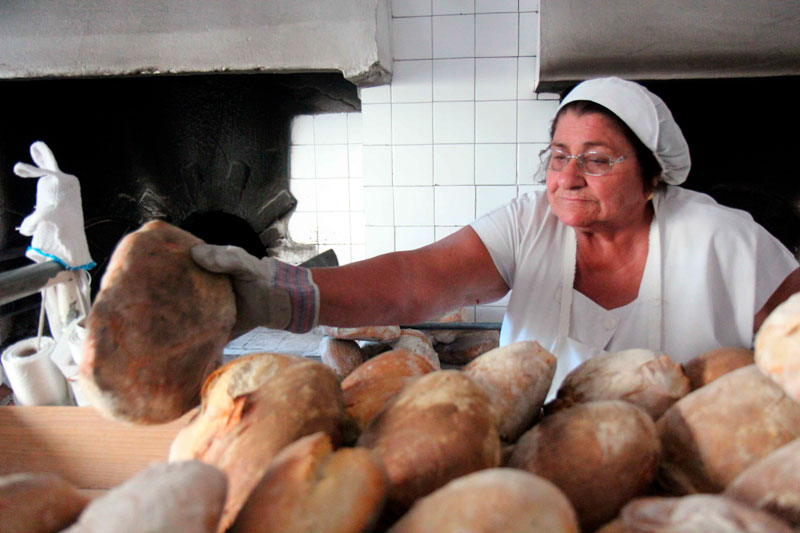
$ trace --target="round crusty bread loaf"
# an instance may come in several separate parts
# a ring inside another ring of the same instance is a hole
[[[418,354],[428,359],[435,370],[441,369],[440,361],[437,353],[433,347],[431,340],[426,334],[420,331],[411,329],[402,329],[398,339],[392,342],[392,349],[404,349]]]
[[[270,468],[253,491],[230,529],[229,533],[339,533],[368,531],[377,521],[383,506],[387,489],[387,479],[382,465],[364,448],[341,448],[335,451],[327,434],[319,432],[300,439],[284,448],[275,458]]]
[[[323,325],[318,327],[323,335],[338,339],[347,340],[360,340],[369,341],[392,342],[398,339],[400,335],[400,329],[399,325],[379,326],[349,327],[332,327]]]
[[[545,417],[518,440],[507,466],[526,470],[551,481],[565,493],[575,509],[582,528],[590,531],[613,518],[630,499],[641,494],[650,486],[656,475],[660,456],[660,445],[653,420],[645,411],[628,402],[613,400],[582,403]]]
[[[778,385],[764,375],[753,364],[725,374],[713,382],[689,394],[677,402],[658,420],[657,425],[663,448],[663,456],[659,471],[659,483],[669,494],[719,493],[745,469],[781,446],[800,437],[800,405],[789,398]]]
[[[0,529],[6,533],[53,533],[61,531],[75,522],[84,508],[89,503],[89,499],[81,494],[76,487],[56,474],[48,473],[25,473],[7,474],[0,478]]]
[[[185,461],[174,463],[154,463],[125,482],[92,501],[85,509],[77,523],[64,531],[68,533],[99,533],[111,530],[120,533],[167,533],[182,532],[213,533],[217,528],[227,489],[227,479],[224,473],[209,465],[196,461]]]
[[[364,361],[364,356],[360,347],[356,341],[350,340],[336,339],[332,337],[324,336],[320,343],[320,351],[321,361],[335,371],[340,380],[348,375]]]
[[[695,390],[710,383],[721,376],[739,368],[750,365],[754,363],[754,355],[752,350],[736,347],[725,347],[708,351],[683,364],[684,373],[689,378],[691,389]]]
[[[800,439],[796,439],[772,452],[743,471],[725,488],[724,495],[754,507],[770,512],[795,527],[800,526]]]
[[[357,444],[373,451],[386,468],[389,479],[388,511],[391,515],[404,511],[419,498],[428,494],[455,478],[481,469],[499,466],[501,446],[495,420],[485,393],[464,374],[456,370],[441,370],[426,374],[408,383],[371,422],[360,436]]]
[[[169,461],[198,459],[217,467],[227,474],[229,479],[228,495],[220,524],[220,532],[230,526],[241,508],[280,450],[301,437],[320,431],[327,433],[338,444],[344,416],[342,394],[336,374],[325,365],[302,357],[267,353],[255,353],[232,360],[210,375],[203,388],[201,411],[175,437],[170,450]]]
[[[498,421],[499,435],[504,442],[515,442],[523,432],[529,428],[540,411],[552,382],[556,366],[556,358],[534,341],[521,341],[491,350],[479,356],[464,367],[463,372],[467,375],[487,393]]]
[[[628,503],[622,510],[618,518],[599,529],[594,533],[648,533],[652,532],[671,533],[787,533],[794,531],[779,519],[764,512],[719,495],[697,494],[681,497],[648,497],[636,499]]]
[[[341,382],[341,386],[347,415],[356,424],[356,433],[360,434],[393,396],[410,380],[435,370],[428,359],[418,354],[405,350],[393,350],[383,353],[363,363]]]
[[[463,365],[468,363],[480,355],[498,347],[499,345],[499,331],[495,330],[464,330],[458,331],[453,341],[449,343],[437,343],[435,347],[441,363],[453,365]]]
[[[654,420],[661,416],[667,408],[690,391],[690,384],[680,365],[674,362],[665,354],[659,355],[646,349],[631,349],[624,351],[599,355],[583,362],[566,376],[557,393],[557,397],[548,408],[549,413],[582,402],[601,400],[623,400],[634,404],[648,412]]]
[[[800,352],[800,305],[800,293],[796,293],[775,308],[764,321],[756,335],[754,356],[755,362],[759,369],[781,386],[791,398],[800,403]]]
[[[406,514],[390,528],[389,533],[431,533],[450,532],[491,533],[500,532],[509,533],[547,532],[552,533],[578,533],[579,529],[575,513],[568,499],[556,486],[543,478],[521,470],[506,468],[491,468],[457,478],[425,497],[418,500]]]
[[[114,251],[87,320],[87,333],[80,365],[81,386],[92,406],[108,417],[142,424],[163,423],[176,419],[200,403],[199,395],[205,378],[221,364],[223,348],[228,341],[236,318],[235,298],[228,276],[209,272],[196,265],[190,255],[190,248],[203,241],[180,229],[160,221],[152,221],[124,237]]]

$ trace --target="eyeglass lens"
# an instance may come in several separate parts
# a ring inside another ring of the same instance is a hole
[[[556,171],[562,171],[569,163],[570,159],[576,159],[579,167],[586,173],[590,175],[604,175],[610,172],[615,161],[612,157],[606,154],[591,152],[587,152],[575,155],[570,155],[559,150],[547,150],[542,155],[544,164],[549,158],[549,169]]]

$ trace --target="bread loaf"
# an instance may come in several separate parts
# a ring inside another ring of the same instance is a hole
[[[674,362],[665,354],[659,354],[643,349],[632,349],[619,352],[599,355],[583,362],[566,376],[557,393],[556,399],[548,409],[549,413],[582,402],[600,400],[623,400],[634,404],[643,409],[655,419],[661,416],[667,408],[690,391],[689,379],[685,376],[680,365]]]
[[[361,349],[356,341],[337,339],[326,336],[320,341],[320,353],[322,362],[333,369],[339,378],[342,379],[348,375],[365,360]]]
[[[753,364],[725,374],[713,382],[689,394],[677,402],[658,420],[657,425],[663,448],[663,457],[659,472],[659,483],[668,493],[678,495],[700,492],[719,493],[745,469],[781,446],[800,437],[800,405],[789,398],[778,385],[762,374]]]
[[[338,446],[344,413],[341,389],[335,373],[325,365],[302,357],[267,353],[257,353],[235,359],[220,368],[209,377],[203,388],[202,406],[198,415],[178,433],[170,449],[169,461],[197,459],[217,467],[227,474],[229,479],[228,495],[220,524],[220,531],[224,531],[233,521],[252,490],[261,479],[277,453],[285,446],[304,436],[320,431],[327,433]]]
[[[78,492],[77,488],[56,474],[46,473],[16,473],[0,477],[0,529],[6,533],[55,533],[63,530],[75,522],[85,506],[89,503],[89,499]]]
[[[757,333],[755,341],[755,362],[759,369],[781,386],[792,399],[800,402],[800,351],[800,293],[796,293],[775,308],[765,320]]]
[[[433,346],[430,339],[423,333],[417,330],[409,329],[401,329],[401,333],[398,339],[392,343],[393,349],[398,349],[407,350],[427,358],[435,370],[441,369],[441,367],[438,355]]]
[[[540,411],[552,382],[556,366],[556,358],[534,341],[522,341],[491,350],[479,356],[464,367],[462,371],[484,390],[489,398],[498,421],[499,435],[504,442],[515,442],[523,432],[529,428]]]
[[[400,335],[400,327],[396,325],[390,325],[388,326],[342,327],[319,326],[319,329],[323,335],[329,336],[337,339],[350,340],[364,340],[369,341],[392,342],[398,339]]]
[[[87,319],[87,336],[80,365],[81,386],[93,406],[106,416],[136,423],[164,423],[178,418],[199,403],[199,394],[206,377],[221,364],[223,348],[228,341],[236,318],[236,308],[231,282],[227,276],[208,272],[195,264],[190,255],[189,248],[203,241],[165,222],[153,221],[122,239],[112,254],[98,294]]]
[[[328,434],[320,432],[300,439],[282,450],[275,458],[271,466],[250,496],[229,533],[340,533],[366,531],[375,523],[382,509],[387,488],[386,475],[381,464],[364,448],[341,448],[334,451]]]
[[[393,396],[410,380],[435,370],[429,360],[418,354],[404,350],[392,350],[383,353],[367,361],[356,369],[341,382],[341,386],[347,415],[356,425],[356,433],[360,434]]]
[[[719,377],[729,372],[754,363],[754,355],[752,350],[736,347],[725,347],[716,349],[706,352],[683,364],[684,371],[690,382],[691,389],[695,390],[710,383]]]
[[[558,533],[579,532],[576,516],[569,501],[557,487],[543,478],[520,470],[505,468],[491,468],[463,476],[452,481],[420,500],[390,529],[388,533],[430,533],[453,532],[488,533],[518,533],[539,532]]]
[[[628,402],[613,400],[582,403],[545,417],[518,440],[508,464],[512,467],[523,469],[548,479],[563,491],[574,507],[583,530],[590,531],[615,517],[623,505],[649,488],[656,475],[660,454],[660,447],[654,421],[645,411]]]
[[[493,330],[467,330],[465,331],[460,331],[454,341],[448,344],[436,344],[435,348],[439,356],[439,362],[454,365],[461,365],[466,364],[480,355],[499,346],[499,331]]]
[[[767,455],[744,470],[725,488],[724,495],[749,505],[772,513],[794,527],[800,526],[800,439],[795,439]]]
[[[449,329],[444,329],[440,330],[428,330],[426,332],[431,339],[433,344],[441,343],[448,344],[453,342],[457,337],[460,332],[459,330]],[[446,326],[447,324],[466,321],[466,309],[462,307],[434,319],[433,322],[439,322]]]
[[[120,485],[94,500],[87,506],[76,524],[64,531],[71,533],[103,533],[112,530],[118,533],[163,533],[186,532],[211,533],[216,530],[225,499],[227,483],[226,476],[216,468],[198,461],[186,461],[174,463],[155,463]]]
[[[765,512],[752,508],[719,495],[699,494],[680,497],[650,497],[633,500],[622,509],[619,518],[597,530],[596,533],[648,533],[653,532],[668,533],[789,533],[793,531],[788,525]]]
[[[372,450],[385,466],[389,479],[389,490],[387,508],[391,514],[405,511],[415,500],[428,494],[455,478],[478,470],[499,466],[501,447],[494,418],[485,393],[459,370],[442,370],[426,374],[408,383],[372,421],[359,438],[358,445]]]

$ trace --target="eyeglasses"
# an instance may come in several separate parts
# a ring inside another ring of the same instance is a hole
[[[569,163],[571,159],[575,159],[579,168],[586,174],[592,176],[602,176],[608,174],[616,164],[626,159],[629,156],[621,156],[616,159],[607,154],[591,151],[585,152],[575,155],[571,155],[559,149],[553,148],[549,148],[541,151],[539,155],[541,163],[540,169],[545,168],[558,172],[563,171]]]

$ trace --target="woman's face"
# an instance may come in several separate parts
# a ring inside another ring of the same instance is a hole
[[[547,168],[546,181],[548,197],[552,210],[564,224],[587,231],[615,231],[645,220],[647,200],[650,191],[646,191],[641,178],[641,168],[635,156],[633,147],[614,123],[608,118],[598,113],[588,113],[580,115],[573,111],[567,111],[557,122],[551,145],[571,155],[592,151],[609,155],[614,159],[626,155],[624,160],[615,164],[608,174],[601,176],[586,175],[573,158],[561,172]]]

